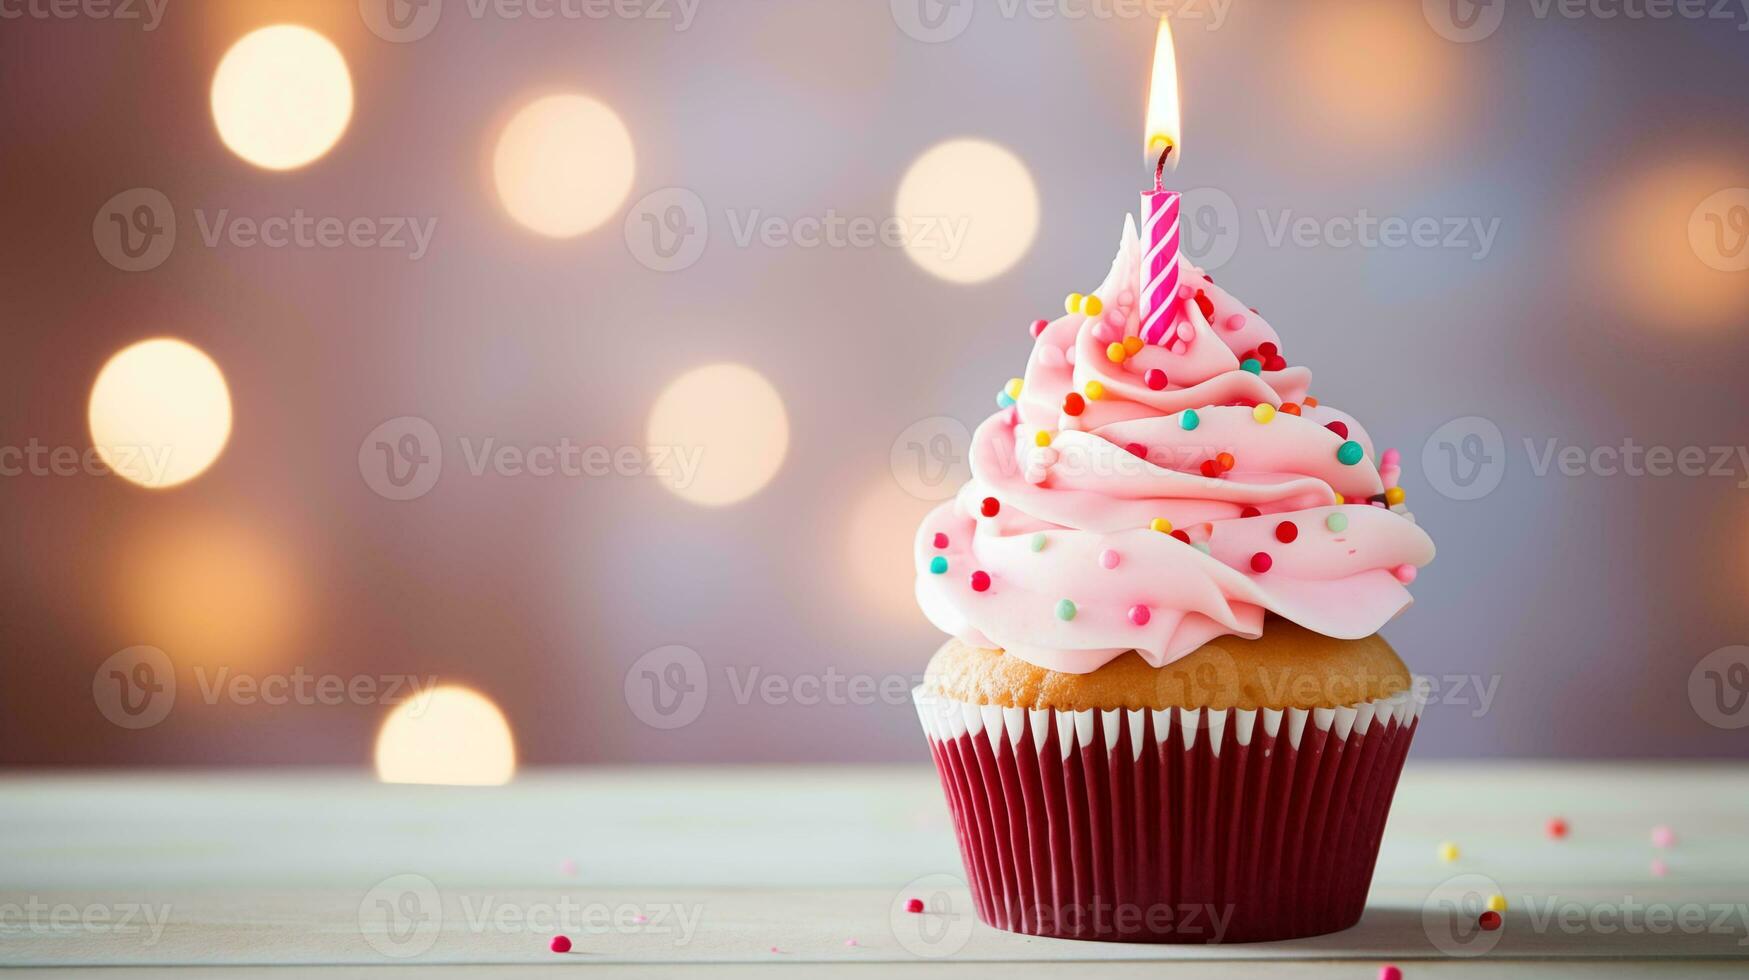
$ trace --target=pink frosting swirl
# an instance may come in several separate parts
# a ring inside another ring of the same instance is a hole
[[[1412,601],[1405,585],[1434,555],[1434,545],[1400,503],[1395,453],[1380,458],[1356,419],[1307,397],[1310,371],[1286,363],[1271,325],[1187,263],[1181,266],[1183,302],[1166,346],[1147,345],[1114,361],[1107,349],[1138,333],[1136,298],[1140,248],[1131,222],[1108,280],[1097,291],[1099,314],[1070,313],[1039,331],[1018,397],[981,425],[972,439],[970,483],[925,519],[915,542],[918,599],[932,623],[969,643],[1004,650],[1047,669],[1083,674],[1132,649],[1161,667],[1220,635],[1260,636],[1266,611],[1337,638],[1371,635]]]

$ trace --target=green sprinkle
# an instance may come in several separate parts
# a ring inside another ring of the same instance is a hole
[[[1198,427],[1200,420],[1198,413],[1193,409],[1186,409],[1181,413],[1180,422],[1182,429],[1187,431],[1194,430]]]
[[[1364,456],[1364,451],[1361,445],[1357,442],[1350,440],[1343,443],[1338,449],[1337,457],[1340,462],[1346,465],[1354,465],[1360,462]]]
[[[931,573],[938,575],[945,574],[948,569],[948,562],[945,556],[937,556],[932,559],[929,566]]]
[[[1034,534],[1030,540],[1030,547],[1033,552],[1040,552],[1045,548],[1047,540],[1046,535],[1042,532]]]
[[[1247,359],[1242,362],[1241,369],[1255,375],[1260,375],[1262,370],[1262,363],[1256,359]]]
[[[1345,514],[1337,513],[1332,513],[1327,516],[1325,523],[1328,529],[1333,532],[1341,532],[1347,529],[1348,525],[1348,519]]]
[[[1077,608],[1074,602],[1068,599],[1063,599],[1058,602],[1056,609],[1056,614],[1059,619],[1065,621],[1070,621],[1074,619],[1077,613]]]

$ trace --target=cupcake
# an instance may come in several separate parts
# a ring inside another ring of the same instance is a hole
[[[1230,942],[1298,938],[1348,928],[1361,916],[1392,794],[1423,703],[1410,672],[1377,631],[1412,601],[1406,587],[1435,550],[1405,507],[1396,452],[1379,454],[1357,420],[1309,395],[1310,371],[1290,362],[1268,321],[1181,260],[1179,301],[1164,343],[1144,344],[1138,335],[1139,243],[1130,221],[1110,276],[1089,298],[1071,298],[1071,314],[1037,327],[1024,378],[1010,380],[972,441],[970,482],[925,519],[916,539],[917,597],[930,620],[952,637],[933,658],[915,698],[943,785],[979,917],[994,927],[1040,936],[1143,942]]]

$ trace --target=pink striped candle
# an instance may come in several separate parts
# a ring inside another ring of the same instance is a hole
[[[1142,228],[1143,258],[1141,268],[1141,337],[1149,344],[1164,345],[1170,342],[1179,281],[1180,225],[1181,194],[1161,189],[1158,173],[1155,190],[1142,193]]]

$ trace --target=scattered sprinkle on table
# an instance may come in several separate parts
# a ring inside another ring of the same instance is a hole
[[[575,876],[578,872],[578,864],[574,859],[566,858],[560,862],[559,869],[561,873],[567,876]]]
[[[1500,913],[1504,913],[1508,907],[1508,903],[1506,897],[1501,894],[1495,894],[1488,897],[1485,908],[1489,911]]]
[[[1659,825],[1652,828],[1651,833],[1651,841],[1654,846],[1661,849],[1669,849],[1675,842],[1675,836],[1671,828],[1665,825]]]
[[[549,945],[550,950],[555,953],[569,953],[572,949],[572,942],[566,935],[557,935],[552,938]]]
[[[1502,923],[1502,919],[1499,913],[1491,910],[1481,913],[1478,919],[1478,925],[1485,931],[1493,931],[1499,929]]]
[[[1658,877],[1663,877],[1667,875],[1669,870],[1667,863],[1662,859],[1653,859],[1650,865],[1650,871],[1653,876]]]
[[[919,914],[923,912],[925,907],[923,901],[918,898],[909,898],[906,904],[906,911],[915,914]]]
[[[1546,827],[1546,832],[1551,839],[1560,840],[1567,838],[1569,826],[1566,820],[1560,817],[1554,817],[1549,820]]]
[[[1438,855],[1440,860],[1445,863],[1454,863],[1460,858],[1460,851],[1458,845],[1453,842],[1447,841],[1439,844]]]
[[[1378,973],[1378,980],[1403,980],[1403,975],[1400,968],[1392,964],[1387,964],[1380,967]]]

